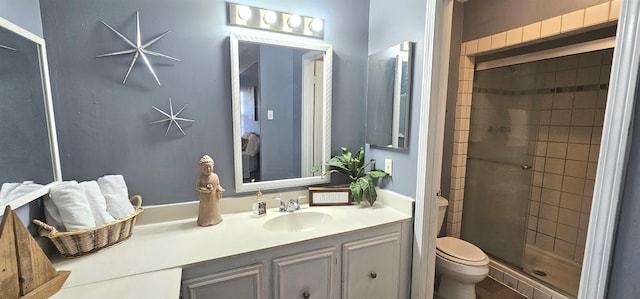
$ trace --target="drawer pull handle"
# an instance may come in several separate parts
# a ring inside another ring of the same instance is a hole
[[[375,272],[371,272],[370,275],[371,278],[374,279],[377,277],[377,273]]]
[[[310,293],[308,291],[304,291],[302,295],[304,299],[309,299],[310,297]]]

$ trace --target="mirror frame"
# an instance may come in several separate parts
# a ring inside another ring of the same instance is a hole
[[[54,181],[46,184],[41,188],[5,203],[0,205],[0,209],[4,210],[5,206],[11,206],[13,210],[39,198],[48,193],[51,186],[56,184],[62,180],[60,161],[58,147],[51,91],[47,58],[47,53],[44,39],[36,35],[5,19],[0,17],[0,27],[12,32],[34,43],[38,49],[41,74],[41,79],[43,91],[43,97],[45,113],[47,120],[50,150]]]
[[[323,96],[322,147],[322,164],[329,160],[331,149],[331,115],[332,93],[332,46],[328,44],[313,42],[304,38],[284,36],[276,34],[268,34],[263,32],[255,33],[243,30],[235,30],[230,32],[230,52],[232,99],[234,166],[236,193],[255,191],[259,189],[268,190],[328,183],[331,179],[324,169],[322,175],[288,179],[244,183],[242,175],[242,163],[241,128],[239,55],[238,43],[242,41],[263,44],[298,48],[325,52],[323,66],[325,71],[322,79],[324,88]]]

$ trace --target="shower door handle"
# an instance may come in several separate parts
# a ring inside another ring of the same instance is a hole
[[[520,167],[524,170],[528,170],[532,168],[530,165],[523,165]]]

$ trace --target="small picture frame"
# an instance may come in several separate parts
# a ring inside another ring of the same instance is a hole
[[[349,188],[347,187],[309,187],[309,206],[330,206],[349,205],[353,205],[353,197]]]

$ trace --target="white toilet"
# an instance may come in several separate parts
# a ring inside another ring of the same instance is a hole
[[[489,274],[489,257],[478,247],[470,243],[460,239],[449,237],[437,238],[436,247],[436,271],[440,277],[440,283],[436,298],[449,299],[476,299],[475,284],[483,280]],[[442,197],[438,197],[438,207],[439,211],[438,215],[439,227],[442,227],[448,201]]]

